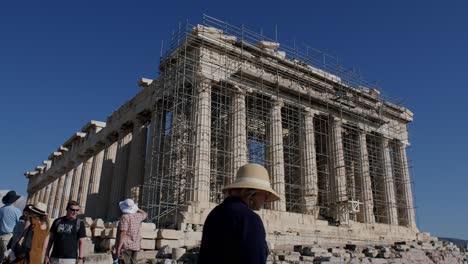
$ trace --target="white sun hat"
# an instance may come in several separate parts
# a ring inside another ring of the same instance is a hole
[[[137,212],[139,208],[138,208],[137,204],[135,204],[133,200],[129,198],[122,201],[119,204],[120,210],[124,213],[132,214]]]
[[[41,202],[37,202],[36,204],[32,205],[28,205],[27,208],[31,211],[41,215],[47,215],[47,205]]]
[[[230,189],[247,188],[253,189],[262,190],[269,192],[270,194],[265,202],[270,202],[280,200],[280,197],[271,187],[268,171],[262,166],[258,164],[252,163],[241,166],[237,172],[237,173],[235,182],[223,188],[223,193]]]

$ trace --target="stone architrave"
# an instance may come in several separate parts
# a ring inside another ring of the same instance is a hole
[[[206,206],[209,201],[210,183],[210,166],[211,134],[211,80],[205,79],[200,82],[198,88],[198,95],[196,99],[194,115],[195,127],[195,134],[193,164],[194,171],[193,188],[192,194],[190,198],[192,202],[198,203],[201,207]]]
[[[80,205],[81,209],[80,213],[85,213],[86,211],[86,204],[89,186],[90,177],[94,158],[92,155],[91,157],[86,160],[83,164],[82,175],[80,182],[79,193],[78,198],[78,202]]]
[[[408,227],[412,228],[416,228],[415,216],[414,209],[412,192],[411,185],[411,181],[409,171],[407,156],[406,151],[406,144],[400,141],[398,143],[400,163],[402,166],[403,194],[404,196],[406,216]]]
[[[305,213],[312,214],[317,217],[319,212],[317,207],[318,191],[318,181],[317,170],[314,127],[314,115],[318,115],[320,113],[310,108],[305,108],[303,115],[303,137],[301,137],[301,157],[303,166],[302,171],[301,184],[303,188],[302,196],[304,205],[303,212]]]
[[[385,196],[387,216],[388,216],[387,223],[391,225],[398,225],[398,221],[396,201],[394,184],[392,164],[391,163],[390,148],[389,139],[384,137],[382,139],[382,148],[384,161],[385,173],[384,178]]]
[[[60,216],[65,215],[66,211],[66,207],[69,201],[71,189],[71,187],[74,175],[74,169],[72,169],[66,174],[65,178],[64,189],[62,193],[62,200],[59,214]]]
[[[277,99],[272,102],[272,106],[270,110],[270,115],[271,121],[269,134],[270,138],[269,139],[270,145],[268,149],[270,159],[271,159],[270,175],[272,182],[272,188],[277,192],[281,199],[278,201],[272,202],[272,208],[270,209],[281,211],[286,211],[285,186],[285,174],[284,161],[283,138],[282,119],[281,114],[281,110],[284,105],[283,101],[281,99]]]
[[[359,165],[360,167],[360,174],[358,177],[360,185],[361,191],[361,200],[363,204],[360,213],[363,222],[368,223],[375,223],[375,218],[373,210],[374,206],[371,181],[370,174],[369,161],[369,157],[367,149],[366,131],[358,131],[360,155]]]
[[[83,163],[80,163],[75,167],[74,172],[72,179],[71,188],[70,194],[69,201],[76,201],[78,200],[78,196],[79,188],[81,180],[83,165]]]
[[[96,211],[100,209],[97,207],[99,202],[97,198],[98,195],[102,172],[103,161],[105,150],[101,150],[94,156],[91,171],[89,183],[89,187],[87,196],[86,201],[86,214],[92,217],[96,217]]]
[[[346,173],[346,169],[345,164],[343,147],[342,134],[342,122],[340,118],[336,117],[332,117],[331,134],[331,147],[332,170],[332,175],[330,184],[331,188],[331,196],[335,206],[336,219],[340,221],[340,223],[347,223],[349,219],[348,205]]]
[[[63,193],[66,175],[67,174],[63,174],[58,180],[58,185],[57,192],[55,200],[55,203],[51,217],[55,218],[59,217],[61,206],[61,205],[63,201],[62,196],[63,198]]]
[[[127,129],[123,129],[119,135],[119,139],[117,149],[116,160],[114,168],[114,173],[112,179],[110,192],[110,196],[108,210],[108,219],[116,219],[120,214],[118,203],[125,198],[125,185],[128,168],[129,147],[132,140],[132,133],[128,133]]]
[[[47,212],[50,216],[51,215],[55,206],[55,201],[57,190],[58,183],[58,179],[55,179],[52,184],[52,187],[50,191],[50,195],[48,203]]]
[[[141,191],[140,189],[143,184],[144,177],[145,171],[146,147],[147,141],[147,128],[141,120],[137,119],[134,123],[132,135],[132,140],[130,148],[130,155],[128,169],[128,176],[126,177],[125,198],[132,198],[136,203],[140,203],[140,195]]]
[[[231,134],[230,141],[232,156],[231,174],[226,180],[225,184],[227,185],[232,183],[235,179],[236,174],[239,168],[247,163],[247,136],[246,113],[246,91],[235,85],[233,93],[232,107],[231,126]]]

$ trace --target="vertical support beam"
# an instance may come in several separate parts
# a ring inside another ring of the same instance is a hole
[[[310,108],[305,108],[303,115],[303,135],[301,145],[302,151],[301,155],[302,163],[302,171],[301,184],[303,188],[303,192],[302,194],[304,207],[303,210],[304,213],[312,214],[317,218],[319,211],[317,206],[318,198],[318,180],[317,171],[314,124],[314,115],[318,115],[318,112]]]
[[[362,208],[360,212],[360,216],[363,222],[368,223],[375,223],[375,218],[373,210],[374,206],[372,191],[372,187],[370,175],[369,161],[369,157],[367,147],[366,134],[366,130],[362,131],[358,131],[359,142],[360,154],[360,173],[359,178],[361,191],[361,195],[360,199],[362,200],[363,204]]]
[[[56,194],[58,185],[58,179],[55,179],[52,184],[51,190],[50,193],[49,201],[48,202],[47,212],[50,216],[53,212],[53,209],[55,205]]]
[[[138,119],[134,121],[132,140],[130,148],[130,155],[128,169],[128,174],[126,180],[125,197],[133,199],[136,203],[140,203],[140,195],[141,191],[140,189],[143,183],[145,171],[146,148],[147,138],[147,128],[144,124],[143,120]]]
[[[284,105],[283,101],[278,98],[272,102],[272,107],[270,110],[270,116],[271,120],[270,129],[269,133],[270,137],[269,157],[271,157],[271,161],[270,176],[272,180],[272,185],[273,189],[277,192],[281,199],[278,201],[272,202],[272,208],[270,209],[281,211],[286,211],[285,186],[284,152],[283,149],[283,138],[281,110]]]
[[[103,161],[105,150],[101,150],[94,156],[93,161],[90,177],[89,185],[88,194],[86,198],[86,214],[94,218],[95,218],[97,214],[97,210],[100,210],[99,205],[98,195],[99,189],[99,185],[101,180]]]
[[[59,217],[60,209],[61,209],[61,205],[63,201],[62,196],[63,198],[63,193],[66,175],[67,174],[63,174],[58,180],[58,186],[56,195],[55,200],[55,204],[52,213],[51,217],[54,218],[55,218]]]
[[[118,203],[125,198],[125,185],[128,168],[129,144],[132,139],[132,133],[128,133],[128,127],[124,127],[119,135],[119,138],[116,157],[116,161],[114,169],[114,172],[111,184],[110,197],[108,209],[108,219],[116,219],[120,215]]]
[[[391,150],[388,138],[382,137],[382,147],[384,162],[385,174],[384,179],[385,193],[386,207],[388,218],[387,223],[391,225],[398,225],[397,209],[396,205],[395,192],[393,174],[390,152]]]
[[[74,200],[72,201],[77,201],[78,199],[78,195],[79,187],[81,180],[82,173],[83,163],[79,163],[75,168],[72,180],[71,189],[69,200],[69,201]]]
[[[347,194],[346,170],[345,166],[343,146],[342,135],[342,123],[341,119],[336,117],[332,117],[331,133],[331,148],[332,152],[331,154],[332,164],[331,190],[332,200],[335,205],[335,209],[336,219],[341,223],[347,223],[349,219],[348,202],[347,204],[348,199]]]
[[[75,173],[75,169],[71,169],[66,175],[65,178],[64,189],[62,195],[62,201],[61,203],[59,215],[61,216],[65,215],[66,211],[66,207],[70,199],[71,192],[71,188],[73,180]]]
[[[82,176],[80,182],[79,192],[78,199],[78,204],[79,202],[81,208],[81,212],[84,213],[86,212],[86,203],[89,186],[89,183],[92,166],[94,157],[92,155],[90,158],[86,159],[87,160],[83,163]]]
[[[408,227],[412,228],[416,228],[415,214],[414,209],[413,198],[411,186],[411,182],[407,157],[406,150],[407,144],[403,142],[399,141],[398,143],[400,163],[402,165],[403,181],[404,186],[403,187],[403,192],[406,210],[406,216]]]
[[[196,99],[194,115],[195,123],[194,161],[193,167],[194,171],[194,180],[193,189],[190,201],[199,203],[202,207],[207,205],[209,201],[210,175],[210,166],[211,134],[211,80],[205,79],[200,81],[198,88],[198,95]]]
[[[38,201],[43,203],[44,199],[45,191],[46,187],[43,187],[39,192],[39,197]]]
[[[247,163],[247,141],[246,108],[246,91],[238,86],[234,86],[232,105],[231,128],[231,135],[230,142],[232,155],[231,170],[230,176],[226,180],[225,184],[227,185],[232,183],[235,179],[236,174],[239,168]]]

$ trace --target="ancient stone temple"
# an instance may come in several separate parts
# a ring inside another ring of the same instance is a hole
[[[202,225],[208,212],[223,199],[222,188],[234,180],[236,169],[248,162],[262,163],[269,171],[273,187],[280,195],[282,200],[267,205],[260,213],[269,234],[267,239],[274,244],[309,244],[324,241],[378,242],[382,241],[413,240],[417,235],[412,192],[406,152],[408,141],[407,124],[413,120],[412,112],[383,98],[376,86],[362,79],[355,73],[342,68],[332,57],[312,49],[289,48],[243,27],[236,27],[205,15],[202,24],[181,26],[172,37],[170,48],[161,59],[159,77],[154,80],[143,78],[139,82],[142,90],[108,117],[106,122],[91,121],[70,137],[34,171],[25,174],[29,179],[29,202],[41,201],[48,204],[49,212],[53,217],[64,215],[67,201],[78,200],[86,215],[111,220],[119,217],[118,202],[129,196],[138,202],[158,227],[182,230]]]

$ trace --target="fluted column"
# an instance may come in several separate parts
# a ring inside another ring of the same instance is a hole
[[[405,211],[407,222],[408,227],[412,228],[416,228],[415,215],[414,208],[412,191],[411,186],[411,181],[410,177],[407,157],[406,152],[406,146],[408,145],[400,141],[398,143],[400,163],[402,167],[402,173],[403,187],[402,185],[403,193],[403,198],[405,202]]]
[[[232,104],[231,129],[231,134],[230,141],[232,156],[231,174],[226,180],[225,184],[227,185],[233,182],[235,179],[236,174],[239,168],[247,163],[247,136],[246,113],[246,91],[236,86],[234,89]]]
[[[318,191],[318,187],[317,166],[316,159],[314,119],[314,115],[318,115],[320,113],[310,108],[305,108],[303,115],[303,133],[301,145],[302,153],[301,157],[303,166],[302,172],[301,183],[303,194],[302,193],[304,208],[303,207],[304,213],[312,214],[317,217],[319,212],[317,207]]]
[[[58,184],[57,193],[56,193],[54,206],[51,217],[55,218],[59,217],[60,210],[61,208],[61,204],[63,200],[62,198],[63,196],[64,185],[66,176],[66,174],[63,174],[58,180]]]
[[[270,209],[281,211],[286,211],[285,184],[284,154],[283,147],[283,134],[282,123],[281,110],[284,105],[283,101],[281,99],[277,99],[272,102],[272,107],[270,110],[270,115],[271,121],[269,134],[270,138],[269,140],[270,144],[269,149],[269,156],[271,160],[270,176],[272,180],[272,186],[274,190],[278,193],[281,199],[272,203],[272,208]]]
[[[44,203],[45,197],[46,186],[42,188],[41,189],[39,193],[39,202],[40,202]]]
[[[44,196],[43,203],[47,205],[48,207],[47,211],[49,212],[49,204],[51,192],[52,186],[54,184],[50,183],[45,187],[45,192]]]
[[[69,201],[74,200],[72,201],[77,201],[78,199],[78,195],[79,187],[81,180],[82,173],[83,163],[79,163],[75,168],[72,180],[71,189],[69,200]]]
[[[369,162],[369,157],[367,149],[366,131],[358,131],[359,143],[360,153],[360,157],[359,164],[361,169],[359,177],[359,183],[361,190],[361,199],[363,204],[361,209],[360,216],[363,222],[368,223],[375,223],[375,218],[373,210],[374,206],[372,191],[372,187],[370,175]]]
[[[97,201],[96,208],[101,208],[101,210],[95,212],[99,213],[95,217],[105,218],[108,214],[108,210],[102,210],[102,208],[109,208],[111,196],[110,197],[112,183],[115,167],[116,156],[118,144],[117,137],[113,136],[108,139],[110,144],[105,151],[103,164],[102,171],[101,182],[99,186],[99,195]]]
[[[194,161],[193,167],[194,169],[193,189],[190,201],[197,202],[202,206],[209,202],[210,172],[211,123],[211,80],[203,80],[199,83],[198,90],[198,95],[195,104],[194,118],[195,124]]]
[[[47,212],[50,216],[52,214],[54,206],[55,206],[55,201],[57,189],[58,183],[58,179],[55,179],[53,183],[52,182],[52,187],[50,193],[49,201],[48,202]]]
[[[75,174],[75,169],[71,169],[66,175],[65,178],[64,189],[62,193],[62,200],[60,208],[60,212],[59,215],[62,216],[66,214],[66,207],[70,199],[71,188],[73,180],[73,178]]]
[[[140,203],[140,195],[141,191],[140,189],[143,183],[145,171],[146,148],[147,138],[147,128],[142,120],[137,119],[134,123],[132,139],[130,150],[130,155],[128,169],[128,174],[126,179],[125,198],[132,198],[136,203]]]
[[[390,154],[390,147],[388,138],[382,137],[382,147],[383,155],[385,166],[385,171],[384,180],[386,207],[387,214],[388,220],[387,218],[387,223],[393,225],[398,225],[397,209],[396,205],[395,192],[394,184],[393,173]]]
[[[113,176],[111,184],[110,197],[108,211],[108,215],[109,219],[116,219],[120,215],[118,203],[125,198],[125,185],[128,168],[128,160],[130,143],[132,139],[132,133],[128,132],[127,128],[124,128],[119,135],[119,139],[117,149],[116,159]]]
[[[81,213],[85,213],[86,211],[86,202],[88,193],[90,177],[94,157],[92,156],[89,158],[83,163],[82,176],[80,180],[80,184],[78,198],[78,202],[80,205],[81,209]]]
[[[342,136],[342,120],[336,117],[332,117],[331,128],[331,149],[332,168],[331,191],[332,201],[334,202],[335,206],[336,219],[340,221],[340,223],[347,223],[349,219],[348,206],[347,202],[348,200],[347,193],[346,172],[344,156]]]
[[[90,177],[88,193],[86,200],[86,214],[92,217],[97,217],[97,210],[103,210],[97,206],[99,206],[98,194],[99,190],[102,172],[103,161],[105,150],[101,150],[94,156],[93,161]]]

